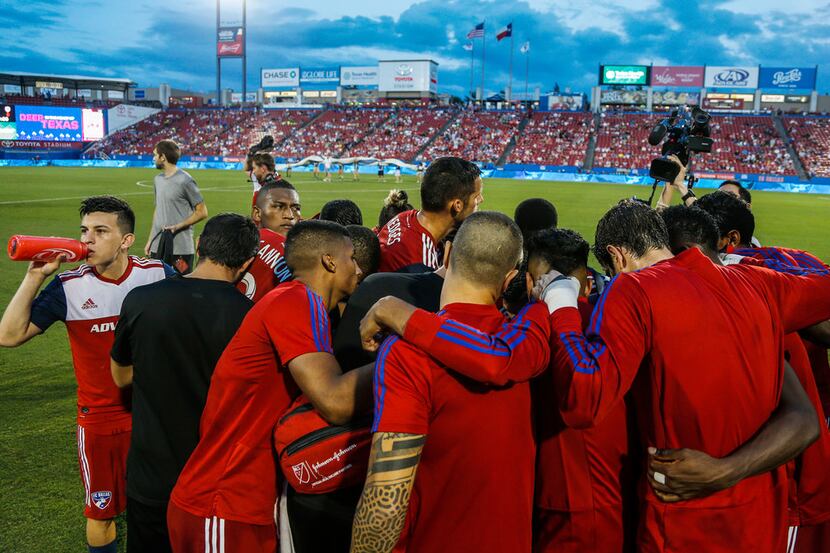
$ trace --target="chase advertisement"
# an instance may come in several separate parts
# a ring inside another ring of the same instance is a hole
[[[817,75],[817,71],[815,67],[763,67],[760,69],[759,82],[759,88],[768,89],[790,89],[811,90],[815,89]]]
[[[759,70],[758,66],[706,66],[704,85],[707,88],[730,88],[735,89],[739,88],[752,89],[758,88],[758,84]]]
[[[0,139],[5,140],[57,142],[79,142],[99,140],[105,136],[104,110],[37,106],[2,106],[0,117]]]

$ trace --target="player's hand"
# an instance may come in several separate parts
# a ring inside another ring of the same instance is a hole
[[[360,326],[361,341],[364,351],[377,351],[384,339],[386,334],[391,332],[403,336],[407,322],[416,308],[410,304],[398,298],[391,296],[387,296],[377,301],[369,310],[362,320]]]
[[[691,449],[671,449],[661,450],[648,448],[648,481],[655,494],[660,500],[670,503],[703,497],[732,486],[738,481],[728,461],[712,457],[703,452]]]
[[[550,314],[563,307],[577,307],[577,301],[581,287],[579,280],[574,277],[566,276],[555,270],[552,270],[538,278],[531,292],[533,299],[540,300],[547,304]]]
[[[31,261],[28,267],[27,273],[39,279],[43,279],[55,273],[63,262],[66,261],[67,256],[65,254],[61,254],[53,260],[47,262],[43,261]]]
[[[174,225],[165,226],[163,230],[169,230],[173,233],[175,234],[176,233],[180,230],[180,228],[178,224]]]

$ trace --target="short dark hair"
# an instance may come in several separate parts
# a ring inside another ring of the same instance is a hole
[[[502,295],[503,305],[510,313],[515,315],[519,311],[526,305],[529,300],[526,278],[528,263],[528,259],[523,259],[518,268],[518,272],[516,276],[508,285]]]
[[[134,233],[135,229],[135,214],[127,202],[117,197],[106,195],[94,196],[85,199],[81,202],[79,213],[82,218],[86,215],[95,212],[112,213],[117,215],[117,223],[122,234],[127,234]]]
[[[691,247],[698,246],[710,253],[717,253],[717,247],[719,236],[717,224],[713,216],[706,211],[696,206],[687,207],[682,205],[677,205],[666,208],[659,212],[666,225],[669,237],[670,247],[673,254],[677,254]]]
[[[457,157],[442,157],[431,163],[424,174],[420,189],[421,199],[421,208],[426,211],[433,212],[442,212],[448,203],[456,199],[460,199],[465,202],[475,190],[475,182],[481,173],[480,169],[473,163]]]
[[[155,145],[154,150],[160,155],[164,155],[167,161],[168,162],[174,165],[178,162],[181,156],[180,146],[172,140],[165,139],[160,141]]]
[[[738,193],[740,198],[748,204],[752,204],[752,197],[750,191],[739,181],[729,179],[731,180],[726,180],[721,183],[718,188],[720,188],[725,185],[735,185],[738,189]]]
[[[265,166],[271,172],[275,172],[275,162],[274,157],[270,154],[264,152],[260,152],[251,156],[251,163]]]
[[[256,255],[259,247],[259,231],[251,219],[238,214],[230,213],[222,213],[209,219],[199,237],[197,251],[200,259],[206,259],[234,270],[242,267],[245,262]]]
[[[363,221],[362,212],[355,202],[347,199],[337,199],[327,202],[321,209],[319,219],[335,222],[344,226],[353,225],[363,226]]]
[[[740,245],[749,245],[754,232],[755,226],[754,216],[747,203],[731,194],[723,191],[715,191],[700,198],[694,205],[704,210],[714,217],[717,224],[720,237],[724,237],[732,230],[738,231],[740,235]]]
[[[380,243],[378,237],[372,230],[360,225],[348,225],[346,228],[351,238],[355,251],[355,259],[363,274],[364,278],[369,275],[377,272],[380,264]]]
[[[450,254],[450,269],[460,274],[469,281],[489,286],[499,286],[505,274],[518,266],[522,255],[522,237],[518,226],[506,215],[492,211],[482,211],[474,213],[465,219],[456,234]]]
[[[285,247],[285,260],[290,270],[295,274],[299,271],[311,269],[319,265],[319,257],[327,253],[331,253],[344,243],[344,238],[350,240],[350,235],[346,228],[339,224],[328,221],[314,220],[306,220],[298,223],[291,228],[286,236]]]
[[[404,190],[392,189],[385,199],[378,218],[378,227],[383,227],[390,220],[401,213],[415,208],[408,202],[408,193]]]
[[[630,253],[638,257],[645,255],[649,250],[669,247],[668,233],[665,224],[659,214],[649,206],[637,200],[625,199],[614,206],[601,218],[597,225],[593,249],[596,258],[605,269],[609,270],[613,268],[612,258],[607,249],[608,245],[627,249]]]
[[[532,233],[543,229],[556,228],[558,224],[558,214],[554,205],[548,200],[541,198],[530,198],[519,203],[514,212],[514,220],[519,227],[526,242]]]
[[[545,261],[551,269],[554,269],[565,275],[569,275],[578,269],[587,267],[590,247],[587,241],[578,233],[569,229],[553,229],[539,230],[531,236],[527,245],[528,259],[539,258]]]
[[[287,190],[296,191],[295,187],[291,183],[284,179],[279,179],[281,180],[270,181],[262,185],[262,186],[257,193],[256,200],[257,207],[262,208],[261,202],[262,204],[272,190],[282,189]]]

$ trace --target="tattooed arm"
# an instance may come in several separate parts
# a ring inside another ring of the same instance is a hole
[[[353,525],[351,553],[384,553],[392,551],[399,539],[405,520],[415,476],[426,436],[416,434],[376,432],[373,437],[367,480],[358,505]]]

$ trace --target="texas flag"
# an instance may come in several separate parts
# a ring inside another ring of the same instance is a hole
[[[504,28],[497,33],[496,37],[498,42],[502,40],[502,39],[507,38],[512,36],[512,21]]]

